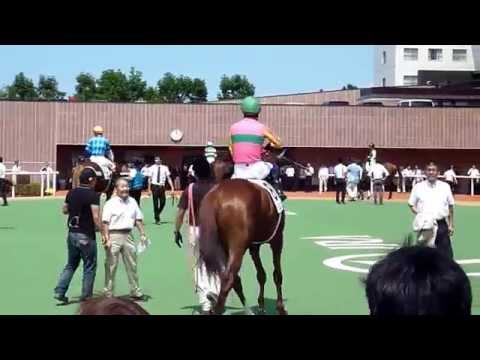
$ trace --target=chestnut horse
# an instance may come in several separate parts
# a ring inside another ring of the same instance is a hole
[[[277,292],[277,298],[276,307],[279,314],[286,315],[282,292],[282,282],[281,257],[283,245],[283,234],[285,219],[285,212],[278,213],[268,193],[255,184],[243,179],[225,179],[226,173],[232,171],[232,163],[218,158],[212,165],[215,177],[220,181],[203,199],[199,211],[200,236],[199,240],[200,250],[200,260],[204,262],[208,273],[220,275],[221,283],[220,293],[212,313],[222,314],[229,291],[233,288],[243,294],[239,273],[243,257],[248,249],[253,260],[256,269],[259,286],[258,304],[260,313],[265,313],[264,287],[266,280],[266,274],[260,258],[260,245],[268,243],[272,251],[274,269],[273,276]]]

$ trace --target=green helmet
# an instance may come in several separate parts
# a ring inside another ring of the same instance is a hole
[[[249,97],[244,98],[241,103],[241,109],[244,114],[259,114],[261,110],[261,106],[257,99],[252,96],[247,96]]]

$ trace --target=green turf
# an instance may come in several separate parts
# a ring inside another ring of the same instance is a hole
[[[368,310],[361,282],[362,274],[332,269],[323,264],[324,259],[344,255],[378,253],[386,250],[332,250],[316,245],[314,241],[301,237],[335,235],[369,235],[379,237],[388,242],[401,242],[411,226],[412,218],[405,203],[388,203],[382,207],[376,207],[369,203],[350,203],[344,206],[337,205],[332,201],[311,201],[293,200],[286,203],[288,210],[297,214],[288,215],[283,258],[284,290],[287,308],[290,314],[367,314]],[[0,303],[0,314],[74,314],[79,305],[56,306],[52,298],[52,292],[66,259],[65,230],[65,218],[60,213],[62,201],[50,199],[33,201],[19,200],[6,207],[0,207],[0,239],[2,246],[0,257],[0,269],[3,293]],[[152,297],[144,306],[151,314],[190,314],[197,303],[192,287],[192,280],[185,251],[176,247],[173,242],[173,223],[174,209],[169,201],[162,218],[169,223],[154,226],[150,199],[144,199],[142,205],[146,218],[146,230],[154,245],[139,257],[140,284],[146,294]],[[478,208],[456,206],[456,234],[454,238],[454,251],[457,259],[470,259],[479,257],[480,249],[474,232]],[[242,279],[247,299],[252,306],[256,305],[257,287],[254,269],[251,260],[247,255],[242,268]],[[273,284],[270,249],[266,245],[262,249],[262,258],[268,274],[266,296],[267,313],[275,313],[274,300],[276,295]],[[104,250],[99,246],[99,258],[95,291],[100,293],[104,280]],[[117,273],[117,295],[126,295],[129,289],[122,263]],[[478,277],[470,277],[474,293],[474,314],[480,314]],[[80,295],[81,269],[78,269],[68,295],[74,298]],[[239,299],[233,294],[229,297],[227,314],[235,314],[241,311]],[[480,264],[464,266],[467,271],[480,273]]]

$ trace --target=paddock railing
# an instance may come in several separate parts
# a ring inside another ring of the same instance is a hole
[[[19,171],[13,172],[8,170],[5,174],[10,176],[13,184],[12,189],[12,198],[16,197],[17,176],[30,176],[30,183],[37,182],[32,180],[39,180],[40,184],[40,196],[42,199],[45,195],[45,192],[52,191],[52,196],[56,196],[56,187],[58,171],[50,172],[37,172]]]

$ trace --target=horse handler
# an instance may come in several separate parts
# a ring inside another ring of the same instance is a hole
[[[105,283],[104,294],[108,297],[113,297],[114,281],[120,255],[122,256],[131,290],[130,294],[132,298],[142,300],[145,298],[139,286],[137,270],[137,263],[136,246],[130,233],[135,225],[141,234],[141,241],[145,246],[146,238],[143,222],[143,215],[135,199],[129,196],[128,180],[121,178],[116,181],[116,195],[106,202],[103,209],[102,218],[103,225],[102,238],[106,250],[105,271]]]
[[[214,275],[210,276],[208,275],[204,264],[199,262],[199,246],[198,242],[199,230],[199,218],[198,213],[202,199],[215,185],[210,172],[210,166],[207,160],[202,157],[194,162],[193,169],[197,177],[198,181],[189,185],[186,190],[182,193],[178,206],[178,210],[175,227],[175,242],[180,248],[183,242],[180,231],[186,211],[188,210],[189,232],[189,240],[187,249],[189,258],[194,260],[193,268],[195,287],[195,291],[198,295],[201,311],[194,314],[207,314],[211,311],[220,291],[220,281],[219,277]]]

